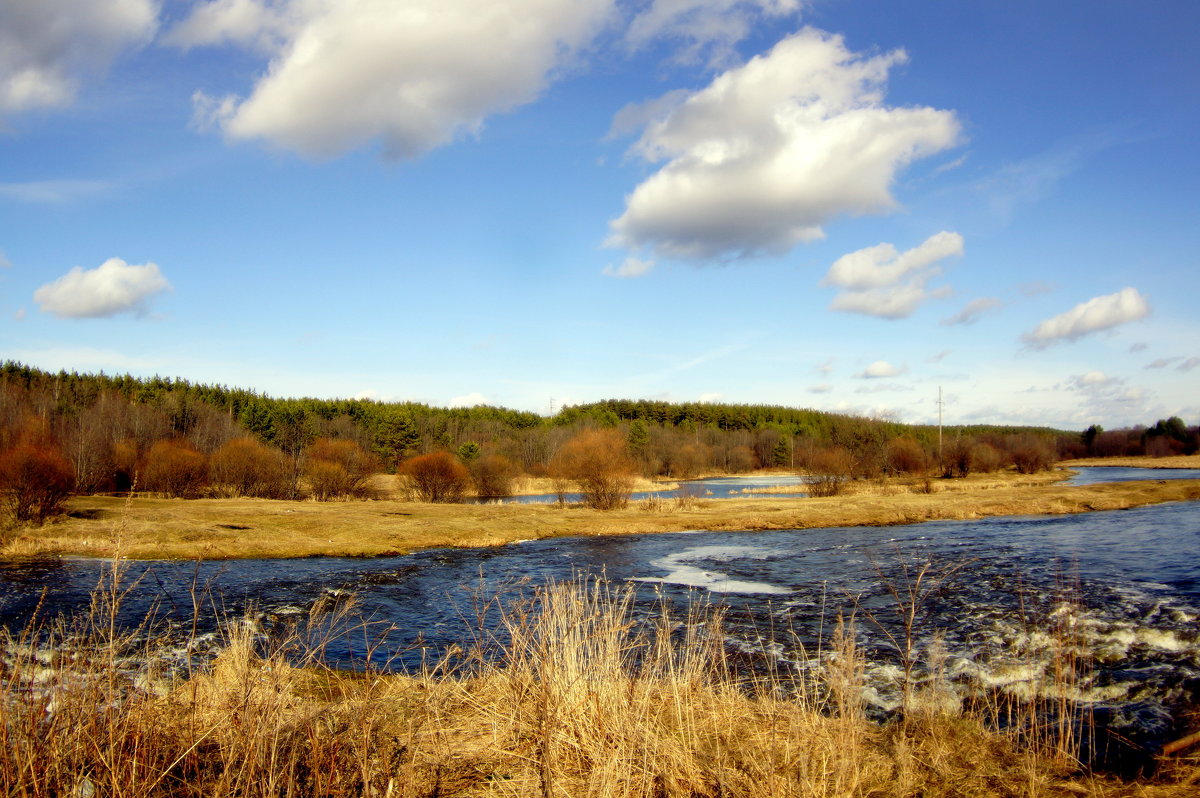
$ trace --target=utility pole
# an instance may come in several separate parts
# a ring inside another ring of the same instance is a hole
[[[944,467],[943,454],[943,432],[942,428],[943,420],[943,410],[944,404],[942,396],[942,388],[940,385],[937,403],[938,409],[938,430],[939,434],[938,441],[938,453],[939,467]]]

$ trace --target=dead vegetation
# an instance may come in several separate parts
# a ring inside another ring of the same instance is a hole
[[[265,643],[248,624],[233,624],[219,657],[174,678],[154,673],[154,648],[117,633],[104,617],[120,594],[115,582],[103,590],[91,618],[43,637],[34,630],[0,639],[6,658],[0,681],[0,792],[8,796],[410,796],[628,796],[755,797],[862,796],[1194,796],[1197,765],[1178,760],[1156,782],[1127,783],[1081,772],[1072,740],[1055,724],[1031,720],[996,732],[985,712],[947,708],[942,701],[917,699],[940,688],[936,680],[915,688],[911,709],[901,719],[879,725],[866,719],[861,701],[864,665],[851,630],[840,625],[819,673],[754,676],[734,669],[724,656],[719,616],[696,612],[679,619],[665,613],[648,626],[634,621],[631,593],[594,580],[547,586],[503,615],[498,638],[481,633],[476,646],[409,675],[338,672],[322,666],[318,646],[297,647],[302,635]],[[328,629],[315,614],[309,623]]]

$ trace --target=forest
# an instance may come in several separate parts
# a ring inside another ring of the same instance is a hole
[[[586,481],[588,468],[674,479],[778,467],[845,480],[903,473],[951,477],[1011,467],[1030,472],[1071,457],[1188,454],[1198,449],[1198,431],[1172,416],[1149,427],[1109,430],[1093,425],[1083,432],[1034,427],[964,426],[937,427],[781,406],[692,403],[616,399],[565,407],[552,416],[489,406],[442,408],[417,403],[346,399],[274,398],[251,390],[172,379],[44,371],[12,361],[0,365],[0,484],[10,514],[20,520],[41,520],[58,509],[67,495],[141,490],[171,497],[238,496],[328,499],[372,496],[371,478],[379,473],[400,474],[418,500],[457,501],[465,494],[504,496],[517,475]]]

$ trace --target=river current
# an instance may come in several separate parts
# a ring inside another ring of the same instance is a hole
[[[341,665],[412,668],[478,635],[480,599],[514,596],[551,580],[568,581],[587,573],[638,589],[637,613],[649,618],[665,599],[678,607],[699,601],[724,608],[727,650],[742,658],[793,672],[821,666],[838,615],[854,618],[856,634],[868,657],[866,700],[880,714],[895,708],[900,695],[898,600],[924,567],[914,639],[921,657],[936,636],[945,650],[944,673],[961,695],[985,688],[1023,698],[1047,691],[1054,658],[1069,641],[1087,663],[1071,687],[1072,697],[1088,707],[1101,724],[1150,749],[1181,732],[1180,713],[1200,702],[1200,501],[1077,515],[932,522],[908,526],[745,532],[708,532],[546,539],[484,549],[435,550],[379,559],[324,558],[187,563],[127,562],[124,578],[131,587],[119,619],[131,628],[152,612],[193,641],[187,655],[194,655],[193,595],[202,595],[202,609],[194,630],[218,646],[220,622],[252,615],[265,627],[305,615],[316,602],[354,594],[360,614],[388,635],[345,635],[326,654]],[[20,629],[41,602],[41,616],[83,611],[106,563],[81,558],[0,564],[0,624]]]

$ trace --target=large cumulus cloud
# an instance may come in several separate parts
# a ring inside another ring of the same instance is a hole
[[[897,172],[912,160],[944,150],[958,142],[959,125],[952,112],[925,107],[886,107],[882,94],[889,69],[907,58],[901,50],[868,58],[848,51],[840,37],[808,28],[776,44],[770,51],[716,77],[708,87],[683,97],[647,125],[633,150],[648,162],[664,164],[628,196],[624,213],[611,223],[610,245],[647,250],[661,256],[705,260],[784,252],[798,243],[822,237],[822,226],[838,215],[886,212],[897,205],[890,191]]]

